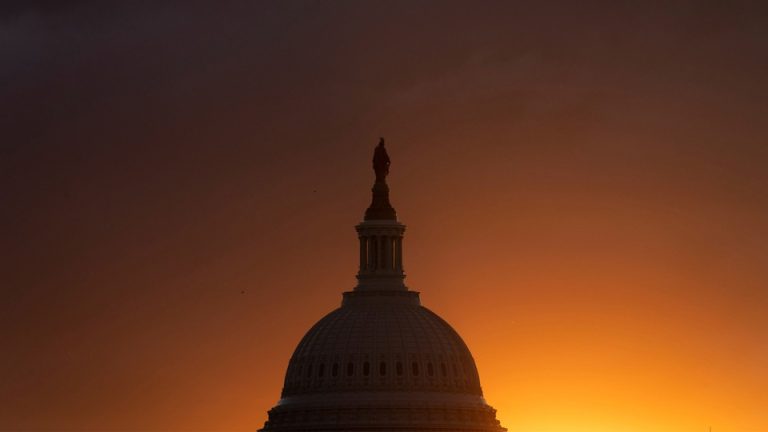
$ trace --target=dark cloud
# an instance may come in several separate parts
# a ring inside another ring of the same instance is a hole
[[[5,20],[26,14],[47,15],[59,15],[67,11],[71,11],[76,9],[82,5],[86,5],[96,3],[88,0],[63,0],[59,1],[55,0],[34,0],[30,1],[14,0],[3,1],[3,6],[0,10],[0,20]]]

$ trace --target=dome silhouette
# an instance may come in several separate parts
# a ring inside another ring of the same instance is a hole
[[[420,304],[419,293],[405,287],[402,260],[402,239],[405,226],[396,220],[396,213],[389,201],[389,190],[385,180],[389,170],[389,159],[382,139],[375,152],[374,165],[376,175],[371,206],[366,211],[364,221],[356,227],[360,241],[360,266],[357,285],[353,291],[343,293],[342,305],[318,321],[302,338],[290,359],[280,400],[269,412],[269,417],[261,431],[319,431],[356,432],[368,431],[499,432],[506,431],[495,417],[495,411],[483,398],[478,372],[470,351],[456,331],[443,319]]]
[[[283,396],[340,390],[357,390],[368,391],[414,389],[424,391],[443,391],[481,395],[478,375],[474,362],[468,349],[457,333],[441,318],[424,307],[401,298],[396,301],[383,302],[377,298],[354,298],[347,298],[347,304],[328,315],[309,330],[297,347],[288,368]],[[351,363],[352,375],[347,374]],[[333,375],[334,365],[337,373]]]

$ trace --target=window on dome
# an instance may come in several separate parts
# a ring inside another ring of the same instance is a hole
[[[414,376],[418,376],[419,374],[419,366],[417,362],[413,362],[412,365],[412,375]]]
[[[447,372],[445,363],[441,363],[441,373],[443,377],[445,377],[447,376]]]
[[[321,363],[319,366],[318,375],[319,377],[323,377],[324,375],[324,363]]]
[[[434,373],[433,365],[430,361],[427,366],[428,375],[433,377]]]
[[[310,378],[312,374],[312,365],[310,364],[307,369],[307,375],[306,373],[307,378]]]
[[[354,373],[354,364],[351,362],[349,362],[347,366],[347,374],[348,376],[352,376]]]
[[[379,371],[381,376],[382,376],[386,375],[386,364],[385,362],[381,362]]]
[[[397,362],[396,365],[396,372],[398,376],[402,376],[403,374],[403,366],[401,362]]]
[[[332,376],[335,377],[338,375],[338,363],[334,363],[332,369]]]
[[[363,369],[363,374],[364,376],[368,376],[370,373],[370,366],[369,362],[364,362]]]
[[[458,376],[457,367],[456,369],[456,364],[454,363],[452,363],[452,367],[453,373],[454,376]]]

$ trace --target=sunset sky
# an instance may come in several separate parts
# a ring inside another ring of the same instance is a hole
[[[474,353],[486,399],[509,432],[708,432],[767,432],[768,420],[768,8],[764,2],[669,1],[665,2],[186,1],[182,2],[9,1],[0,8],[0,430],[256,430],[278,398],[292,349],[313,323],[341,304],[341,293],[354,288],[358,249],[355,229],[370,201],[372,150],[383,135],[392,161],[389,179],[391,200],[407,229],[404,243],[407,286],[421,293],[422,303],[451,323]]]

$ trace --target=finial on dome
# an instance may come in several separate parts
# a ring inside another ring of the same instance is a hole
[[[396,220],[396,213],[389,201],[389,189],[386,183],[386,177],[389,173],[390,159],[385,148],[385,139],[382,137],[374,151],[373,160],[373,168],[375,172],[375,182],[372,191],[372,203],[366,211],[364,220]]]
[[[409,291],[403,282],[404,276],[402,254],[402,240],[405,226],[397,220],[396,213],[389,200],[389,188],[386,182],[386,178],[389,172],[390,159],[385,148],[384,138],[380,138],[379,144],[375,147],[372,163],[375,174],[375,182],[372,189],[372,201],[365,213],[364,220],[356,228],[360,242],[360,265],[357,277],[358,284],[353,291],[368,291],[372,292],[387,291]]]
[[[375,149],[373,159],[373,167],[376,174],[376,182],[385,182],[389,171],[390,160],[388,156],[387,152],[385,148],[385,141],[383,137],[381,137],[378,145]]]

